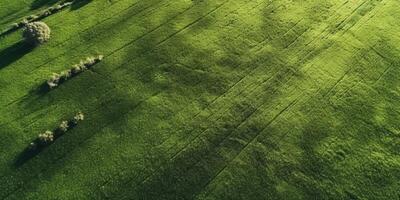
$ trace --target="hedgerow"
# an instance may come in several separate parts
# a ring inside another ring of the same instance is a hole
[[[104,57],[100,55],[96,57],[88,57],[86,60],[82,61],[78,64],[74,65],[71,69],[61,72],[60,74],[54,73],[46,82],[50,90],[58,86],[65,81],[89,69],[93,66],[101,61]]]
[[[53,131],[48,130],[43,133],[39,134],[36,140],[30,143],[29,148],[29,149],[33,150],[37,150],[37,148],[47,146],[54,142],[57,138],[63,135],[73,128],[73,127],[77,126],[79,122],[84,120],[84,115],[82,112],[78,112],[72,119],[62,121],[58,127]]]

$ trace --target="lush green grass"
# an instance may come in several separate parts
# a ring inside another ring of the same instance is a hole
[[[333,0],[327,1],[251,0],[96,0],[91,2],[74,6],[43,20],[52,28],[52,38],[49,43],[34,49],[24,46],[19,30],[0,39],[0,199],[7,199],[280,199],[400,199],[400,109],[400,36],[400,2],[393,0]],[[45,130],[53,130],[63,119],[69,119],[78,111],[85,112],[86,120],[34,157],[17,164],[29,143]],[[3,0],[0,7],[0,28],[51,5],[56,1],[22,0]],[[38,89],[53,72],[61,72],[89,56],[103,54],[106,59],[91,69],[67,81],[53,91],[43,92]]]

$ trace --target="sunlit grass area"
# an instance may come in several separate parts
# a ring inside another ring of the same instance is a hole
[[[0,36],[0,199],[175,199],[228,199],[398,199],[400,195],[400,37],[400,2],[396,0],[330,0],[326,1],[256,0],[77,0],[41,19],[51,30],[50,40],[38,46],[28,45],[23,36],[23,26]],[[0,0],[0,32],[32,15],[38,15],[65,2],[54,0]],[[102,60],[76,73],[72,71],[77,66],[85,66],[85,60],[101,55]],[[44,88],[55,72],[63,78],[67,72],[73,74],[57,82],[53,89]],[[53,133],[38,138],[46,138],[45,144],[32,152],[30,144],[47,131]],[[78,113],[84,113],[84,119],[75,126],[72,119]],[[62,123],[67,124],[69,130],[57,135]]]

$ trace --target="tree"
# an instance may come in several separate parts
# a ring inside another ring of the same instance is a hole
[[[25,25],[25,27],[23,31],[23,36],[28,43],[36,46],[40,45],[48,41],[49,41],[51,32],[49,27],[43,22],[33,22]]]

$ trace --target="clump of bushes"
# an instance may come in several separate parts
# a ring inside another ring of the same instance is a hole
[[[37,46],[38,45],[40,45],[46,42],[50,39],[50,34],[51,32],[49,27],[43,22],[33,22],[26,24],[26,25],[23,32],[23,36],[25,39],[27,43]]]
[[[52,89],[58,86],[58,85],[72,77],[73,77],[89,69],[93,66],[101,61],[104,57],[102,55],[95,57],[88,57],[86,60],[82,61],[78,64],[74,65],[71,69],[61,72],[60,74],[54,73],[46,82],[49,89]]]
[[[72,119],[62,121],[58,127],[53,131],[48,130],[43,133],[39,134],[37,139],[31,143],[30,142],[29,149],[34,150],[35,150],[39,147],[44,147],[49,145],[54,142],[57,138],[61,136],[70,130],[77,125],[78,125],[79,122],[84,120],[84,115],[82,112],[78,112]]]

